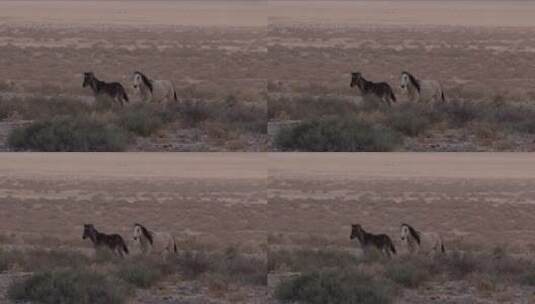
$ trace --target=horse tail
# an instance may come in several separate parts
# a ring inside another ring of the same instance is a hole
[[[178,100],[177,95],[175,90],[173,88],[173,93],[174,101],[177,102]]]
[[[390,98],[395,102],[397,102],[397,100],[395,96],[395,95],[391,89],[390,91]]]
[[[445,95],[443,90],[441,90],[441,98],[442,102],[445,102]]]
[[[129,254],[129,251],[127,246],[124,240],[124,239],[121,238],[121,244],[123,251],[127,254]]]
[[[445,247],[443,243],[441,243],[441,252],[444,253],[445,253]]]
[[[124,89],[122,93],[122,94],[125,101],[128,102],[129,102],[129,100],[128,96],[125,91]]]
[[[176,255],[177,251],[177,247],[176,242],[173,238],[173,246],[174,252]]]

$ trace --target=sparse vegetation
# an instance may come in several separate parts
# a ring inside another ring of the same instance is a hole
[[[33,301],[46,304],[55,304],[59,303],[70,304],[119,304],[125,302],[127,295],[127,288],[119,282],[111,280],[102,274],[89,270],[79,268],[77,269],[72,269],[53,271],[48,271],[37,273],[27,279],[11,284],[8,291],[8,297],[14,301]]]
[[[395,282],[407,288],[416,288],[426,281],[430,278],[430,274],[424,264],[419,259],[415,258],[407,258],[397,259],[387,264],[385,268],[386,273],[386,277]]]
[[[28,126],[13,130],[8,139],[9,146],[16,150],[25,150],[50,152],[61,151],[122,151],[126,148],[127,140],[127,136],[124,131],[114,126],[108,126],[88,116],[58,116],[48,120],[35,122]]]
[[[164,123],[161,110],[154,106],[155,105],[139,103],[130,107],[124,111],[120,112],[119,117],[119,125],[126,130],[140,136],[146,137],[151,135],[158,130],[163,127]]]
[[[9,297],[14,301],[34,301],[38,300],[42,303],[123,303],[134,288],[150,288],[168,276],[178,274],[185,278],[192,280],[197,279],[202,276],[217,277],[229,283],[262,285],[266,283],[265,262],[259,258],[242,255],[235,247],[230,247],[223,251],[204,252],[206,251],[185,252],[176,256],[169,256],[166,261],[162,261],[160,257],[142,257],[138,256],[133,259],[122,259],[115,256],[108,250],[98,250],[96,258],[91,258],[74,251],[37,249],[33,250],[0,250],[0,271],[17,271],[32,272],[33,274],[13,282],[9,288]]]
[[[181,119],[183,124],[188,127],[198,127],[202,123],[207,121],[216,122],[226,126],[226,128],[236,130],[243,132],[265,133],[267,124],[266,109],[260,105],[254,104],[248,104],[238,101],[235,96],[229,95],[222,101],[207,102],[201,101],[186,101],[181,105],[179,110]]]
[[[308,272],[316,270],[320,267],[329,268],[335,267],[339,268],[343,268],[347,265],[355,265],[359,263],[360,259],[348,253],[335,250],[303,250],[294,251],[282,250],[271,252],[268,259],[268,271],[273,271],[279,268],[288,268],[288,270],[300,272]]]
[[[148,259],[144,259],[136,262],[123,262],[119,267],[117,274],[118,277],[129,284],[133,285],[139,288],[148,288],[152,286],[163,278],[164,274],[159,266],[157,262],[152,261]]]
[[[275,139],[275,145],[280,149],[286,151],[338,152],[375,151],[392,151],[402,143],[402,139],[398,132],[383,126],[373,126],[354,118],[346,117],[331,117],[306,121],[297,126],[281,130],[277,135]]]
[[[391,303],[391,291],[386,281],[379,281],[354,269],[321,271],[304,274],[294,279],[281,283],[277,288],[276,293],[276,297],[283,301],[292,303],[294,302],[316,304],[330,303],[333,304],[351,304],[355,303],[370,304],[384,304]]]
[[[193,252],[187,251],[177,257],[176,260],[178,272],[190,279],[195,279],[206,273],[214,273],[233,281],[248,284],[253,284],[260,285],[265,284],[266,276],[266,272],[265,261],[255,257],[249,257],[238,253],[236,248],[230,247],[221,253],[217,252],[209,254],[202,252]]]
[[[535,134],[535,107],[520,103],[508,103],[498,98],[493,102],[456,99],[431,104],[406,102],[397,104],[390,108],[378,103],[363,101],[357,104],[343,99],[326,96],[327,97],[298,97],[291,99],[284,97],[269,100],[269,118],[274,119],[302,120],[302,123],[280,132],[275,140],[275,146],[282,150],[317,151],[388,151],[402,148],[403,137],[416,137],[426,134],[441,133],[448,130],[471,134],[483,144],[492,144],[498,138],[506,138],[508,134]],[[364,144],[353,144],[358,141]]]
[[[281,300],[290,301],[297,301],[301,303],[368,303],[357,295],[366,294],[370,296],[371,301],[388,301],[397,295],[397,288],[418,288],[434,280],[438,281],[449,280],[470,280],[471,284],[476,284],[477,288],[488,292],[496,289],[497,284],[519,284],[532,286],[534,283],[535,263],[511,256],[501,247],[489,252],[464,252],[452,251],[445,255],[431,256],[397,256],[392,259],[360,257],[356,257],[344,251],[328,250],[305,250],[272,252],[269,257],[268,270],[272,272],[283,271],[288,271],[300,273],[297,277],[282,282],[277,289],[277,297]],[[374,297],[378,289],[380,294],[386,295],[385,299],[380,300]]]
[[[141,103],[130,104],[122,108],[112,102],[109,98],[99,97],[93,105],[84,104],[77,100],[62,98],[14,98],[0,101],[0,119],[11,118],[30,120],[29,125],[12,130],[9,135],[8,144],[13,150],[48,151],[124,151],[135,136],[148,137],[163,129],[168,125],[177,121],[186,128],[198,128],[222,145],[244,133],[254,133],[260,136],[266,132],[266,109],[260,105],[248,104],[240,101],[230,94],[225,100],[212,102],[198,101],[187,101],[165,105]]]

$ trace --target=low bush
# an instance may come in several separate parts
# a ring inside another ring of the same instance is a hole
[[[393,109],[389,109],[387,112],[387,123],[389,127],[411,137],[417,136],[429,129],[433,122],[430,113],[431,108],[425,105],[413,103],[405,103]]]
[[[33,249],[24,251],[18,250],[0,250],[0,271],[5,271],[11,269],[18,269],[24,271],[42,271],[57,268],[73,268],[83,266],[89,264],[89,258],[77,252],[62,250],[55,250]]]
[[[386,304],[392,302],[391,290],[387,282],[383,281],[377,281],[370,277],[355,270],[346,269],[344,270],[318,271],[301,275],[296,278],[281,283],[276,289],[275,294],[278,299],[285,302],[297,303],[322,304],[326,303],[333,304]]]
[[[348,253],[334,250],[303,250],[290,251],[282,250],[270,252],[268,262],[268,269],[270,272],[279,268],[287,269],[291,271],[304,272],[327,268],[343,268],[349,265],[355,265],[359,263],[360,259]]]
[[[152,286],[157,282],[162,279],[164,275],[161,269],[157,263],[151,262],[147,260],[140,261],[123,263],[119,268],[117,273],[117,277],[130,284],[136,287],[141,288],[148,288]]]
[[[26,127],[15,129],[9,134],[8,141],[8,145],[15,150],[23,150],[53,152],[58,151],[77,151],[81,152],[92,151],[122,151],[126,148],[127,142],[127,134],[118,127],[106,125],[90,117],[84,116],[68,117],[70,116],[60,116],[46,120],[35,122]]]
[[[176,260],[178,271],[188,279],[194,279],[200,276],[208,271],[211,267],[211,262],[208,255],[202,252],[193,252],[187,251],[177,256]]]
[[[317,119],[306,121],[294,127],[283,129],[276,135],[275,142],[275,146],[281,150],[288,151],[334,152],[347,152],[370,151],[377,152],[392,151],[402,143],[402,136],[397,132],[389,128],[381,126],[373,126],[353,118],[345,117],[346,118],[330,117],[329,118]]]
[[[13,301],[29,301],[47,304],[55,304],[59,303],[66,304],[117,304],[124,303],[128,294],[127,289],[118,282],[113,282],[103,275],[92,271],[81,269],[68,269],[70,270],[52,271],[48,271],[37,273],[26,279],[12,283],[8,289],[8,297]]]
[[[126,109],[120,114],[119,123],[120,126],[128,131],[140,136],[146,137],[152,135],[156,131],[163,127],[164,123],[161,112],[159,108],[149,104],[139,103]]]
[[[430,279],[431,276],[424,264],[419,259],[409,258],[402,259],[391,261],[387,264],[385,268],[386,272],[386,277],[395,282],[405,287],[410,288],[416,288],[426,281]]]
[[[348,114],[357,114],[361,109],[355,104],[343,99],[335,97],[323,97],[303,96],[305,97],[289,98],[274,98],[268,99],[268,119],[284,119],[299,120],[314,119],[326,116]]]
[[[227,277],[231,277],[236,281],[247,284],[252,284],[261,285],[266,284],[266,266],[265,261],[255,257],[250,257],[239,254],[235,248],[231,247],[232,248],[227,248],[223,255],[215,260],[215,267],[214,271]]]
[[[4,119],[16,113],[21,118],[27,120],[35,120],[48,119],[51,117],[58,115],[78,115],[90,112],[91,105],[89,105],[73,99],[59,97],[53,98],[30,97],[28,98],[8,98],[0,97],[0,120]]]

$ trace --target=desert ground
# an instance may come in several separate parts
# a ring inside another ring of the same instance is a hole
[[[400,72],[407,70],[420,79],[433,79],[442,82],[448,102],[478,102],[476,113],[497,105],[512,104],[531,107],[535,98],[535,75],[531,60],[535,46],[533,38],[535,24],[531,16],[535,11],[535,6],[532,2],[518,1],[330,1],[307,2],[291,1],[276,3],[284,8],[278,16],[270,19],[267,42],[269,59],[272,64],[269,73],[268,86],[271,98],[268,106],[270,120],[288,120],[310,119],[311,114],[293,109],[292,101],[303,99],[305,104],[321,98],[332,104],[361,103],[360,92],[355,88],[350,88],[351,72],[361,72],[366,79],[376,82],[385,81],[392,86],[398,99],[391,111],[400,112],[407,100],[400,90]],[[531,132],[504,132],[504,128],[475,119],[462,127],[445,126],[444,122],[420,127],[425,130],[419,135],[411,134],[397,150],[422,151],[533,151],[533,136]],[[368,120],[381,122],[381,113],[364,113]],[[328,111],[324,111],[324,115],[333,115]],[[492,131],[484,135],[483,129]]]
[[[92,223],[100,230],[109,233],[120,233],[127,241],[132,253],[136,248],[132,243],[132,224],[139,221],[154,231],[170,231],[176,238],[179,252],[186,250],[201,250],[212,251],[232,247],[242,254],[265,261],[266,232],[264,227],[258,224],[266,221],[266,157],[261,154],[147,154],[131,153],[90,155],[86,154],[2,154],[0,169],[2,178],[0,189],[0,199],[2,206],[2,251],[6,248],[28,250],[35,248],[74,250],[93,256],[92,245],[82,239],[83,224]],[[235,286],[227,290],[226,294],[211,294],[201,282],[188,282],[171,277],[152,289],[146,290],[134,297],[135,303],[244,303],[266,303],[265,287],[252,285]],[[5,300],[5,289],[1,296]]]
[[[242,1],[152,1],[148,2],[98,1],[2,1],[0,47],[2,53],[0,77],[0,96],[5,99],[38,97],[34,104],[45,98],[66,98],[73,102],[92,103],[94,99],[90,90],[82,88],[82,73],[92,71],[100,79],[108,82],[119,81],[125,86],[132,103],[141,101],[132,88],[132,72],[140,70],[152,79],[168,79],[174,82],[179,102],[197,102],[208,103],[232,100],[257,112],[261,124],[266,112],[264,71],[269,67],[263,59],[266,52],[264,43],[267,19],[261,3]],[[267,138],[262,130],[233,132],[224,137],[211,135],[209,126],[196,127],[186,126],[180,120],[164,126],[157,135],[137,139],[128,146],[127,151],[259,151],[267,149]],[[3,129],[19,126],[19,120],[35,120],[36,116],[24,118],[21,109],[10,109],[5,114]],[[238,148],[229,148],[227,143],[233,141]],[[222,129],[213,125],[211,129]]]
[[[366,230],[376,234],[385,233],[391,237],[400,255],[406,254],[406,249],[400,241],[399,230],[400,223],[408,223],[422,231],[433,231],[442,234],[447,252],[462,251],[489,251],[500,246],[515,256],[533,259],[535,230],[535,208],[533,204],[533,174],[527,165],[534,160],[531,154],[468,154],[462,153],[446,154],[406,153],[376,154],[270,154],[270,169],[268,189],[268,197],[270,217],[270,232],[269,243],[271,252],[307,250],[332,250],[359,255],[360,245],[349,240],[351,225],[360,223]],[[499,288],[489,295],[465,281],[446,280],[402,293],[396,303],[529,303],[533,288]]]

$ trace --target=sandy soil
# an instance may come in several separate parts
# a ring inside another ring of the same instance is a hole
[[[101,25],[105,24],[142,26],[147,25],[179,25],[202,26],[265,26],[267,18],[264,1],[2,1],[2,10],[0,14],[0,22],[31,24],[63,24],[71,26],[76,25]]]
[[[274,22],[288,22],[345,24],[360,25],[369,24],[380,25],[451,25],[474,26],[535,26],[535,22],[532,17],[535,10],[535,4],[527,1],[385,1],[371,1],[269,1],[270,15]]]

